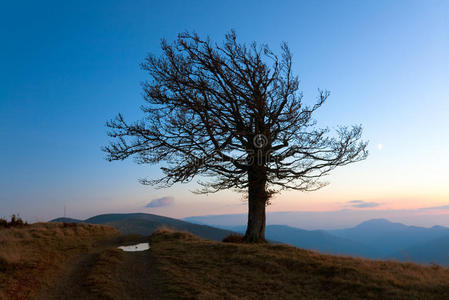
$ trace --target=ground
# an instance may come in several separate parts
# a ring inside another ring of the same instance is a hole
[[[449,269],[437,266],[421,266],[409,263],[357,259],[349,257],[325,255],[285,245],[273,244],[250,244],[217,242],[201,239],[189,233],[172,231],[166,228],[157,231],[150,237],[131,235],[124,236],[108,226],[80,224],[43,223],[21,228],[0,229],[0,298],[5,299],[449,299]],[[142,252],[122,252],[116,246],[149,241],[152,249]]]

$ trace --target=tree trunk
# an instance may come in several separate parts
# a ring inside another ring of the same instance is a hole
[[[248,221],[246,233],[244,237],[244,241],[254,243],[266,242],[265,237],[266,211],[265,213],[266,204],[268,200],[268,194],[266,190],[266,183],[267,179],[265,170],[253,170],[248,173],[249,184],[248,193]]]

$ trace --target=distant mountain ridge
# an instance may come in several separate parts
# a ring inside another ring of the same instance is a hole
[[[393,254],[418,244],[422,244],[444,236],[449,234],[449,228],[440,226],[436,226],[429,228],[413,226],[409,226],[399,223],[391,222],[385,219],[371,219],[351,228],[334,230],[327,230],[330,234],[362,243],[373,249],[375,254],[370,257],[377,258],[387,258],[396,257]]]
[[[449,234],[423,243],[417,244],[392,254],[388,257],[402,261],[412,261],[417,263],[428,264],[439,264],[445,266],[449,266]]]
[[[404,261],[411,261],[419,263],[436,263],[449,267],[449,228],[437,225],[430,228],[411,226],[382,219],[370,219],[353,227],[333,230],[306,230],[285,225],[268,225],[266,231],[267,238],[311,250],[317,250],[324,253],[341,254],[377,259],[394,259]],[[206,224],[244,233],[245,226],[222,226],[213,224],[213,215],[203,217],[192,217],[184,219],[192,222]],[[220,215],[216,217],[219,222],[224,222],[226,216]]]
[[[285,225],[267,225],[265,231],[266,239],[288,244],[305,249],[317,251],[323,253],[330,254],[349,255],[361,257],[368,257],[372,254],[369,247],[361,243],[332,235],[323,230],[305,230]],[[238,232],[243,234],[246,230],[246,226],[229,226],[231,227],[220,226],[220,228]]]
[[[371,219],[351,228],[332,230],[306,230],[285,225],[267,225],[266,230],[266,240],[289,244],[297,247],[329,254],[336,254],[378,259],[394,259],[404,261],[411,261],[419,263],[437,263],[442,265],[449,266],[449,228],[441,226],[435,226],[428,228],[407,225],[391,222],[385,219]],[[109,225],[126,234],[132,233],[145,235],[149,235],[156,229],[164,225],[179,230],[188,231],[198,236],[212,240],[220,240],[233,232],[244,233],[247,226],[223,226],[210,224],[201,224],[196,216],[191,222],[151,214],[139,213],[129,214],[105,214],[92,217],[85,220],[79,220],[68,218],[59,218],[51,221],[68,222],[79,222]],[[212,219],[208,217],[208,222]]]
[[[57,218],[50,221],[51,222],[58,222],[75,223],[79,223],[83,222],[82,220],[70,218],[64,217],[59,217],[61,218]]]

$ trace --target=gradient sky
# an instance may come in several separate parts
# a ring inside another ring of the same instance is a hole
[[[294,55],[295,72],[299,75],[306,102],[315,100],[318,88],[331,90],[329,101],[316,116],[320,125],[334,127],[339,124],[364,124],[364,138],[370,141],[370,157],[365,161],[339,169],[326,179],[331,185],[315,193],[284,192],[273,199],[269,211],[328,211],[345,209],[379,211],[378,216],[390,210],[411,210],[449,204],[449,0],[413,1],[193,1],[3,1],[0,14],[0,217],[17,213],[29,220],[45,220],[62,215],[65,205],[69,217],[84,218],[100,213],[141,211],[176,217],[210,214],[243,213],[246,207],[241,194],[229,192],[200,196],[190,193],[196,184],[177,185],[169,189],[159,190],[138,184],[137,178],[160,174],[157,166],[138,166],[131,161],[108,163],[100,149],[108,142],[104,123],[121,111],[129,121],[142,117],[138,107],[143,103],[140,83],[149,77],[137,66],[148,53],[160,54],[159,41],[163,37],[170,41],[180,32],[192,29],[219,42],[230,29],[235,29],[241,41],[267,43],[277,52],[282,41],[287,41]],[[449,216],[449,210],[443,208],[437,213]],[[426,215],[428,225],[436,221]]]

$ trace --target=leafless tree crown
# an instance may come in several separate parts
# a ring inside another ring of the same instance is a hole
[[[122,160],[133,155],[140,164],[154,164],[164,162],[162,169],[164,176],[158,179],[143,179],[142,183],[169,186],[178,182],[190,182],[197,174],[209,179],[199,184],[203,187],[198,192],[213,192],[225,189],[247,189],[249,172],[263,172],[266,176],[267,191],[271,194],[283,189],[292,189],[304,191],[317,190],[325,184],[320,179],[336,167],[365,159],[367,155],[367,143],[361,140],[362,126],[340,127],[335,133],[326,128],[318,128],[311,115],[324,104],[329,95],[328,91],[319,91],[318,101],[312,107],[303,104],[297,76],[292,74],[292,56],[286,43],[282,44],[279,57],[265,45],[247,45],[237,42],[234,31],[226,35],[223,45],[202,39],[196,34],[182,33],[172,45],[162,40],[163,55],[159,56],[149,55],[141,65],[152,79],[143,84],[144,96],[146,103],[142,108],[145,116],[140,122],[128,123],[120,114],[107,124],[112,141],[105,149],[109,160]]]

